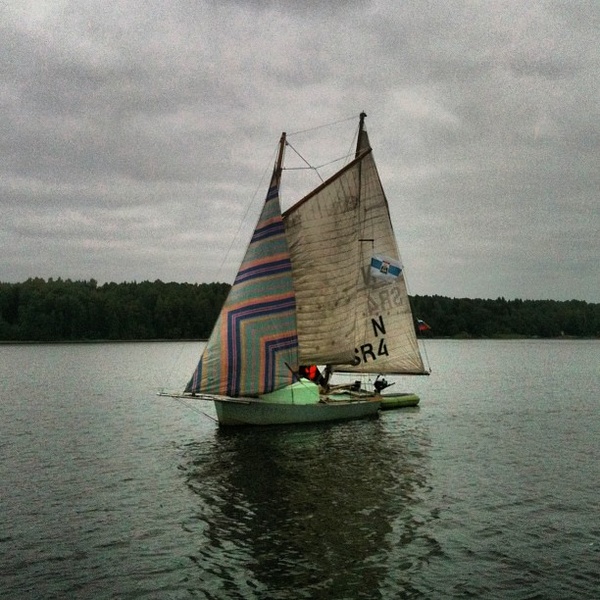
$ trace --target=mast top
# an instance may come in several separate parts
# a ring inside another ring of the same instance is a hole
[[[279,143],[279,147],[276,162],[275,169],[279,174],[282,169],[284,153],[285,149],[286,141],[286,132],[282,132],[282,134]]]
[[[360,117],[357,143],[355,155],[356,158],[364,151],[370,148],[368,137],[364,125],[364,121],[367,116],[364,111],[360,113]]]

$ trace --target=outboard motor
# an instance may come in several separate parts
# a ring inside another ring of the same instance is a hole
[[[392,383],[388,383],[386,379],[378,375],[373,384],[374,388],[377,393],[381,393],[384,389],[394,384]]]

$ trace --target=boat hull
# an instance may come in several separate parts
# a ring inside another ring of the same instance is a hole
[[[278,425],[316,423],[350,420],[377,416],[380,405],[380,400],[363,400],[324,402],[309,404],[270,403],[252,400],[244,401],[214,399],[219,426],[268,425]]]
[[[413,407],[418,405],[420,401],[419,396],[413,393],[399,393],[397,394],[387,394],[381,395],[381,409],[386,410],[409,407]]]

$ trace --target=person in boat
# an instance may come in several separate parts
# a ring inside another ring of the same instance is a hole
[[[324,389],[328,389],[329,371],[329,365],[325,369],[325,375],[321,373],[316,365],[300,365],[298,371],[299,376],[310,380],[322,387]]]

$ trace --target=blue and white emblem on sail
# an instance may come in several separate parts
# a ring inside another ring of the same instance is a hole
[[[402,271],[402,267],[398,261],[379,255],[373,255],[371,259],[370,270],[371,276],[376,277],[377,279],[390,281],[395,280],[399,277]]]

